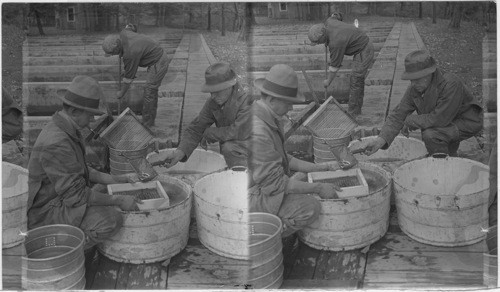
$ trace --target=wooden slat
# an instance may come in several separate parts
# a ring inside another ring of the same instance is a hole
[[[132,268],[133,264],[121,264],[119,269],[118,272],[117,278],[116,287],[115,289],[119,290],[123,290],[127,289],[129,278],[130,272]]]
[[[167,279],[167,269],[160,264],[162,263],[156,263],[152,264],[148,264],[132,265],[131,266],[128,278],[127,288],[128,290],[133,289],[137,290],[166,289]]]
[[[168,272],[168,289],[238,289],[243,288],[247,278],[248,268],[248,262],[239,260],[232,259],[220,256],[210,251],[201,244],[198,239],[190,239],[187,247],[179,254],[171,259]]]
[[[104,256],[100,258],[99,268],[96,273],[92,287],[92,289],[96,290],[115,289],[116,285],[121,264],[117,262],[113,261],[109,259]]]
[[[100,260],[103,256],[95,250],[93,251],[96,252],[96,256],[93,258],[86,259],[85,266],[85,270],[86,268],[85,274],[86,280],[85,289],[90,289],[93,285],[94,279],[96,274],[99,267]]]
[[[21,290],[22,286],[21,281],[22,271],[21,273],[22,256],[26,256],[26,252],[23,244],[18,245],[10,248],[2,249],[2,290]]]
[[[312,248],[306,245],[299,241],[299,251],[296,259],[292,269],[287,276],[287,274],[283,275],[285,279],[313,279],[316,267],[317,262],[320,252],[320,251]]]
[[[286,279],[283,283],[280,289],[301,289],[299,288],[308,289],[326,289],[330,290],[334,289],[351,290],[356,290],[357,280],[336,280],[328,279],[330,280],[308,279]]]

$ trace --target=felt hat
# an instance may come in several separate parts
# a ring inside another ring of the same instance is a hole
[[[325,28],[324,24],[315,24],[309,29],[308,36],[309,40],[314,43],[317,43],[320,39],[325,33],[326,28]]]
[[[117,55],[120,53],[121,45],[121,41],[119,35],[108,35],[104,40],[102,46],[103,51],[105,52],[105,56],[108,57],[113,55]]]
[[[436,70],[436,64],[435,59],[431,57],[427,51],[423,50],[418,50],[410,53],[406,56],[405,61],[405,71],[402,75],[401,80],[412,80],[421,78],[432,73]]]
[[[99,109],[100,100],[103,98],[103,93],[101,88],[96,80],[88,76],[79,75],[74,78],[69,86],[65,89],[61,89],[57,91],[58,96],[64,103],[69,105],[89,112],[98,115],[104,114],[104,112]]]
[[[202,87],[201,91],[209,93],[213,92],[217,92],[231,87],[235,85],[237,81],[236,74],[229,64],[220,62],[221,63],[216,63],[208,67],[205,72],[205,83]]]
[[[282,64],[277,64],[272,67],[268,73],[265,78],[260,78],[254,81],[255,86],[265,93],[269,95],[288,102],[295,103],[302,103],[305,101],[305,97],[299,92],[298,87],[298,78],[296,73],[290,66]]]

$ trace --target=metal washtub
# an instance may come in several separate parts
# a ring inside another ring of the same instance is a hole
[[[28,290],[82,290],[85,286],[85,262],[83,248],[85,237],[83,231],[76,227],[62,224],[58,224],[39,227],[28,231],[25,242],[26,256],[22,258],[22,288]]]

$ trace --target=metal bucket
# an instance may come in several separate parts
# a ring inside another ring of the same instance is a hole
[[[409,161],[426,157],[427,153],[427,150],[424,143],[420,140],[413,138],[409,138],[402,136],[397,136],[391,144],[389,148],[385,150],[381,149],[369,156],[362,154],[354,154],[354,157],[359,161],[363,161],[376,164],[384,168],[392,174],[396,168]],[[349,145],[349,149],[360,149],[370,141],[374,140],[378,136],[368,136],[370,137],[365,137],[358,140],[353,140]]]
[[[168,208],[133,212],[122,212],[123,221],[123,225],[118,232],[113,237],[98,245],[98,248],[102,254],[111,259],[120,262],[137,264],[157,262],[169,259],[184,249],[187,243],[189,235],[190,214],[192,202],[191,188],[188,184],[177,178],[170,177],[166,175],[159,174],[156,178],[162,185],[169,197],[170,205]]]
[[[211,173],[227,168],[227,166],[223,155],[210,150],[204,150],[199,148],[194,150],[189,159],[185,162],[180,162],[170,168],[167,168],[159,166],[154,167],[157,173],[162,174],[167,174],[182,179],[192,186],[193,186],[196,181],[205,175]],[[172,153],[177,149],[173,148],[160,150],[159,153],[154,152],[147,154],[147,160],[151,163],[163,160],[167,157],[167,155]]]
[[[244,167],[234,167],[233,169],[207,175],[196,182],[194,187],[195,201],[195,210],[197,225],[198,236],[202,244],[210,250],[219,255],[226,257],[237,259],[248,259],[249,254],[248,245],[249,232],[248,215],[248,201],[247,197],[248,189],[248,173]]]
[[[24,237],[19,233],[27,231],[27,216],[28,184],[28,173],[27,169],[21,167],[7,162],[2,162],[2,248],[7,248],[15,246],[22,243],[24,241]]]
[[[315,195],[321,204],[321,211],[318,219],[311,225],[303,229],[298,232],[299,237],[305,244],[316,249],[334,251],[351,250],[363,247],[372,244],[384,236],[387,231],[389,224],[390,198],[391,192],[391,177],[389,173],[379,166],[372,164],[363,162],[359,162],[358,166],[363,174],[369,186],[369,194],[362,196],[352,197],[344,199],[322,199]]]
[[[403,232],[416,241],[437,246],[458,246],[469,245],[483,240],[487,235],[482,231],[482,227],[488,226],[489,167],[481,163],[469,159],[450,157],[440,158],[431,157],[409,162],[396,169],[393,175],[397,211],[399,224]]]
[[[39,227],[28,231],[25,242],[26,256],[22,258],[22,288],[28,290],[81,290],[85,288],[85,262],[83,248],[85,237],[83,231],[76,227],[68,225],[58,224]]]
[[[250,228],[249,249],[250,271],[249,269],[248,283],[252,289],[276,289],[280,287],[283,281],[283,272],[284,268],[283,264],[282,243],[281,239],[282,223],[280,218],[274,215],[267,213],[249,213]]]
[[[335,161],[340,160],[338,156],[342,154],[342,149],[347,147],[351,139],[350,131],[346,133],[345,129],[337,128],[324,128],[322,129],[316,130],[313,136],[313,149],[314,159],[315,163],[319,163],[329,161]],[[334,150],[338,149],[338,151]]]
[[[110,159],[110,174],[115,175],[130,173],[134,173],[135,171],[129,161],[130,160],[141,158],[146,158],[146,156],[150,150],[149,146],[138,150],[122,150],[116,149],[109,147]]]

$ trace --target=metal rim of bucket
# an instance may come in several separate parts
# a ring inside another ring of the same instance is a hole
[[[257,212],[251,212],[247,214],[249,219],[249,224],[252,224],[252,217],[260,216],[265,217],[272,218],[272,220],[276,220],[277,224],[278,222],[278,227],[275,233],[274,233],[267,238],[263,240],[253,244],[249,244],[249,248],[255,246],[260,245],[263,243],[274,239],[274,237],[280,234],[283,228],[283,224],[281,220],[278,216],[269,213]],[[258,222],[261,223],[263,222]]]
[[[386,188],[393,181],[393,177],[388,171],[377,165],[376,164],[367,162],[359,161],[357,167],[359,167],[362,171],[363,167],[361,166],[366,166],[369,168],[368,170],[376,172],[388,178],[386,182],[381,188],[382,189]],[[333,199],[323,199],[316,195],[315,198],[321,202],[322,201],[330,202],[332,201],[341,202],[345,202],[353,200],[357,200],[362,199],[368,197],[372,195],[373,194],[369,192],[368,194],[364,195],[345,198]],[[322,163],[318,163],[321,164],[325,164],[324,162]]]
[[[83,247],[85,240],[85,235],[83,231],[79,228],[75,227],[71,225],[63,224],[55,224],[51,225],[47,225],[39,227],[29,230],[27,237],[30,233],[32,234],[35,232],[40,232],[46,229],[50,230],[52,229],[61,228],[57,230],[68,229],[77,233],[79,233],[75,236],[81,235],[81,239],[80,243],[75,247],[71,247],[71,250],[59,255],[52,257],[39,259],[33,258],[28,257],[28,255],[22,257],[23,260],[38,262],[45,262],[49,260],[53,260],[61,258],[74,251]],[[67,233],[70,235],[76,235],[73,233]],[[53,233],[45,234],[46,235],[50,235]]]
[[[486,168],[489,174],[489,166],[474,160],[458,157],[452,157],[446,156],[448,157],[442,158],[427,157],[425,158],[412,160],[402,165],[394,170],[394,174],[392,176],[394,184],[405,190],[416,192],[413,190],[409,189],[405,186],[401,185],[396,179],[398,172],[401,172],[412,164],[417,164],[430,159],[431,160],[439,161],[440,160],[465,160],[472,163],[472,164]],[[430,196],[428,195],[443,197],[457,197],[457,194],[451,194],[433,193],[435,194],[422,193],[423,195]],[[465,194],[469,196],[483,192],[490,187],[488,187],[481,190],[477,191],[473,193]]]

